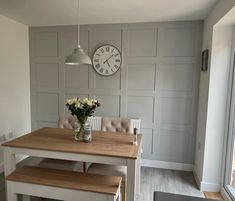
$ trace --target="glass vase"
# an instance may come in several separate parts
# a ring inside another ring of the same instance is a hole
[[[83,118],[79,117],[77,117],[78,121],[78,122],[75,127],[74,132],[75,135],[74,136],[75,140],[80,141],[82,141],[84,137],[85,128],[85,124],[87,120],[88,117]]]
[[[92,127],[89,121],[86,121],[84,129],[83,141],[88,143],[89,142],[93,141],[92,140]]]
[[[74,134],[76,134],[74,136],[75,140],[80,141],[84,140],[83,139],[84,131],[85,126],[83,125],[86,123],[80,123],[80,126],[74,130]]]

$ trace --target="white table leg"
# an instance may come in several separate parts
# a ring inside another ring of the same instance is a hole
[[[7,193],[6,191],[7,195],[6,193],[7,199],[7,201],[17,201],[17,195],[14,193],[12,184],[8,182],[6,182]]]
[[[128,159],[127,164],[127,186],[126,197],[126,201],[135,201],[136,195],[136,175],[137,161],[133,159]]]
[[[6,147],[3,148],[4,164],[4,169],[5,177],[12,173],[16,168],[16,161],[15,154],[12,154],[11,149]],[[7,201],[17,201],[17,197],[15,193],[13,191],[12,186],[11,184],[7,182],[6,189],[6,191]]]
[[[119,194],[116,201],[121,201],[121,192],[120,187],[118,191],[119,193]]]
[[[140,192],[140,187],[141,173],[141,150],[140,148],[137,158],[138,156],[137,160],[137,164],[136,175],[136,194],[138,194],[139,196]]]
[[[4,164],[4,170],[5,176],[7,176],[13,172],[16,168],[16,159],[15,154],[12,153],[10,148],[6,147],[3,148]]]

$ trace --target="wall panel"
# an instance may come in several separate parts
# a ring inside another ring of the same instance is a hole
[[[156,29],[134,29],[129,31],[129,56],[134,57],[143,57],[147,56],[148,57],[152,56],[156,56],[157,46],[157,33]]]
[[[64,61],[65,57],[71,53],[77,42],[77,26],[37,27],[30,28],[31,85],[32,103],[32,125],[33,129],[43,126],[55,126],[59,114],[70,114],[65,106],[66,99],[76,96],[83,98],[87,96],[97,98],[101,103],[101,107],[96,111],[96,115],[105,116],[124,116],[132,118],[138,118],[142,119],[143,147],[143,155],[145,159],[184,163],[193,163],[194,159],[195,133],[198,87],[198,80],[200,65],[200,48],[201,22],[179,22],[101,25],[89,25],[81,26],[80,40],[83,49],[92,57],[92,53],[101,45],[106,44],[114,45],[121,50],[123,62],[120,70],[113,76],[105,77],[98,75],[91,66],[65,66]]]
[[[128,68],[127,80],[128,84],[127,83],[128,89],[129,90],[151,90],[151,91],[155,90],[155,85],[156,75],[155,77],[156,71],[156,65],[154,64],[129,64],[127,68]]]
[[[101,105],[101,107],[97,108],[96,113],[95,111],[96,116],[113,116],[117,117],[120,116],[120,96],[112,95],[95,95],[95,98],[100,101]]]
[[[56,63],[36,63],[35,66],[35,86],[39,88],[59,88],[59,65]]]
[[[89,70],[88,66],[82,65],[79,66],[65,66],[64,68],[65,84],[65,88],[86,89],[90,88],[89,87]]]
[[[195,28],[190,28],[192,27],[186,28],[181,28],[166,28],[164,31],[163,43],[166,45],[162,46],[162,52],[164,57],[191,57],[195,56]]]
[[[34,37],[35,57],[57,57],[59,52],[58,49],[58,33],[56,32],[37,32],[39,33],[35,33]]]
[[[153,123],[154,121],[154,97],[133,96],[132,96],[128,96],[127,99],[127,116],[131,117],[132,118],[139,118],[144,122]]]

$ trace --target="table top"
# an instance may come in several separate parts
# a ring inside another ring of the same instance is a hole
[[[176,194],[161,192],[155,191],[154,194],[154,201],[214,201],[216,200],[202,198],[198,197],[188,196]]]
[[[138,134],[137,137],[138,145],[132,145],[133,138],[133,134],[131,134],[116,132],[92,131],[92,142],[88,143],[77,141],[74,139],[74,135],[73,130],[69,129],[59,128],[42,128],[7,142],[2,145],[4,147],[22,148],[31,149],[62,152],[83,154],[104,156],[124,158],[131,159],[137,159],[139,149],[142,138],[142,134]]]

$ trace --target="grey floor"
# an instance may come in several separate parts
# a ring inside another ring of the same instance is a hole
[[[192,172],[177,171],[171,170],[167,170],[152,168],[142,168],[141,171],[141,193],[139,199],[139,201],[152,201],[153,199],[153,192],[155,191],[166,192],[170,193],[186,195],[198,197],[203,197],[204,199],[204,193],[199,190],[198,189]]]
[[[167,192],[171,193],[187,195],[199,197],[204,197],[204,194],[200,191],[198,189],[196,185],[196,183],[192,173],[190,172],[179,171],[167,170],[153,168],[149,168],[143,167],[141,170],[141,193],[139,199],[138,197],[138,201],[152,201],[153,199],[153,192],[156,191]],[[0,173],[0,201],[6,201],[5,196],[5,184],[4,175]],[[33,199],[33,201],[37,201],[39,199]]]

